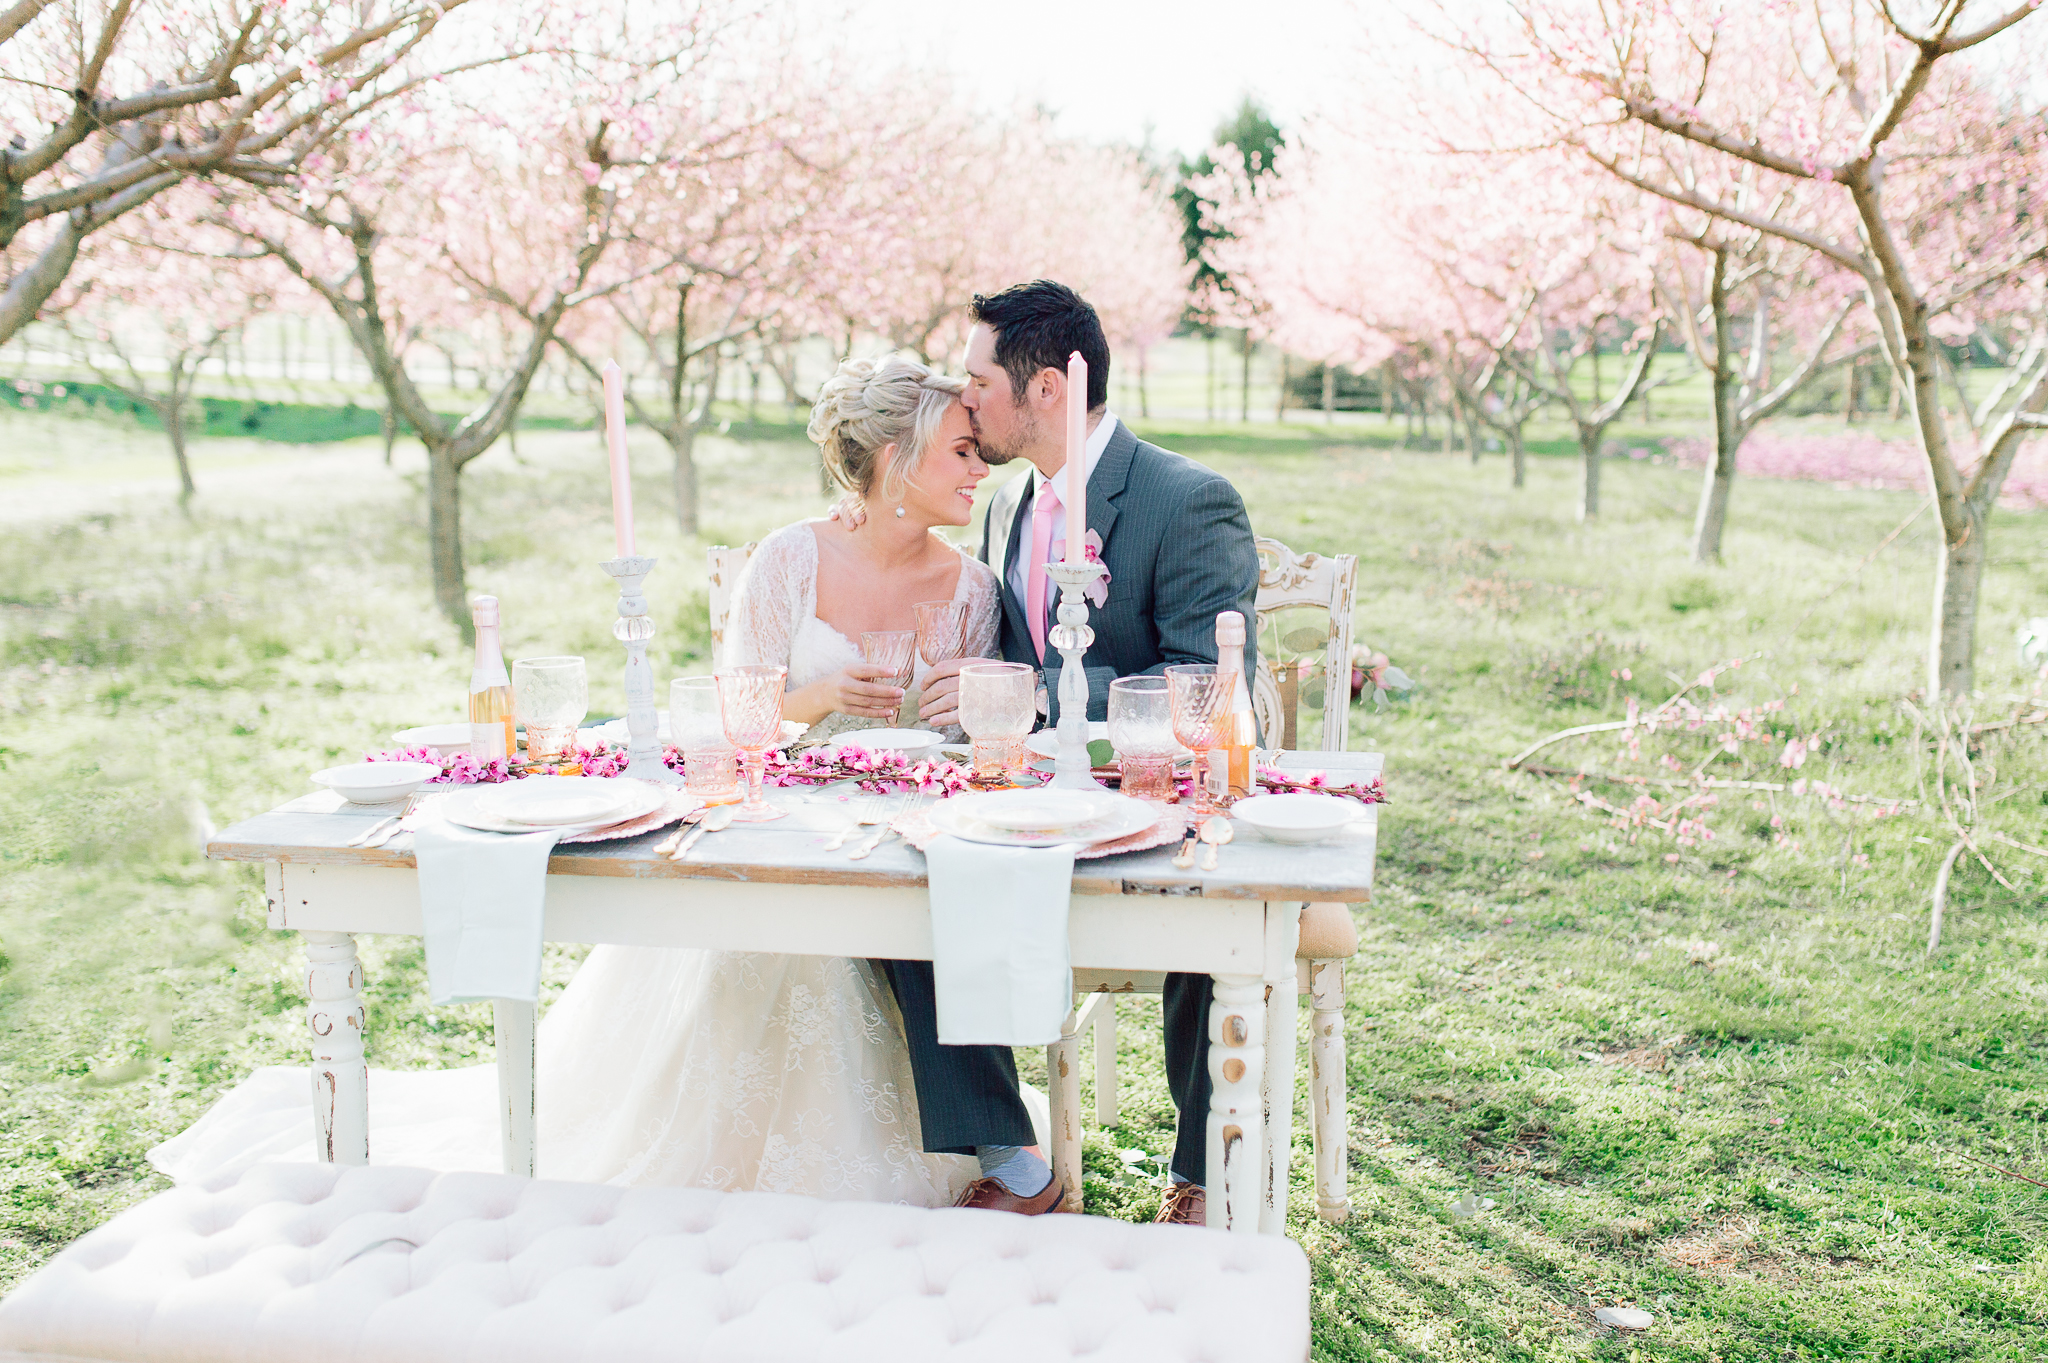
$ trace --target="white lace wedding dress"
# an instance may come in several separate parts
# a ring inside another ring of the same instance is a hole
[[[830,1198],[948,1205],[979,1169],[967,1158],[922,1153],[909,1058],[890,991],[865,962],[845,958],[599,945],[537,1029],[538,1173],[543,1177],[605,1183],[792,1192]],[[797,523],[763,539],[738,586],[721,664],[784,663],[793,689],[859,661],[859,647],[815,616],[818,547],[809,523]],[[423,1073],[371,1071],[371,1161],[448,1169],[499,1168],[493,1066]],[[148,1152],[153,1165],[182,1181],[263,1159],[311,1159],[313,1143],[306,1070],[276,1066],[253,1074],[185,1132]],[[987,567],[964,555],[955,598],[969,604],[968,656],[992,656],[996,638],[997,583]],[[830,734],[875,723],[835,714],[817,728]]]

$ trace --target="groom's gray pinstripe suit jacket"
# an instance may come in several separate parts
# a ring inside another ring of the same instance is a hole
[[[1087,526],[1103,536],[1102,558],[1110,573],[1106,604],[1090,607],[1089,622],[1096,638],[1084,657],[1089,681],[1089,719],[1105,719],[1109,685],[1116,677],[1159,672],[1168,664],[1216,662],[1215,616],[1233,608],[1252,623],[1259,570],[1251,526],[1240,495],[1225,477],[1191,460],[1142,441],[1120,422],[1089,480]],[[1037,665],[1023,604],[1011,588],[1010,571],[1018,552],[1030,552],[1030,499],[1039,481],[1035,473],[1012,479],[992,498],[985,523],[981,557],[999,576],[1003,611],[1000,649],[1007,660]],[[1061,656],[1048,646],[1044,676],[1056,724]],[[1246,677],[1256,675],[1256,630],[1247,628]]]

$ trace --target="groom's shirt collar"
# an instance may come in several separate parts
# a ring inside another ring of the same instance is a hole
[[[1092,476],[1119,424],[1119,419],[1114,412],[1106,410],[1090,434],[1084,447],[1085,470],[1084,485]],[[1009,574],[1009,584],[1020,604],[1028,599],[1025,560],[1030,557],[1030,537],[1027,529]],[[1028,527],[1031,506],[1035,506],[1038,493],[1047,481],[1045,477],[1034,470],[1032,487],[1024,502],[1026,523]],[[1054,511],[1052,535],[1056,545],[1065,542],[1066,509],[1063,505]],[[1056,590],[1049,594],[1049,600],[1056,598]]]

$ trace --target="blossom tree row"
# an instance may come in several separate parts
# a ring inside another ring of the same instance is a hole
[[[1187,283],[1172,203],[1135,154],[1065,139],[1035,113],[994,120],[932,81],[905,102],[901,74],[841,68],[791,12],[745,0],[693,0],[666,6],[587,0],[522,7],[480,0],[408,8],[403,2],[214,5],[180,42],[149,46],[172,13],[142,0],[114,0],[99,10],[19,0],[1,50],[78,89],[186,90],[136,107],[95,94],[78,137],[59,127],[45,153],[6,152],[0,247],[8,250],[7,317],[39,316],[68,330],[99,373],[163,416],[189,497],[181,424],[196,367],[260,307],[326,310],[341,323],[383,395],[385,408],[426,446],[431,574],[438,606],[465,621],[460,474],[506,434],[550,355],[593,375],[609,357],[629,365],[632,412],[670,447],[678,522],[696,530],[694,440],[736,348],[761,356],[819,334],[847,346],[883,343],[941,359],[959,348],[970,297],[1040,274],[1066,279],[1096,299],[1117,345],[1142,351],[1175,325]],[[458,349],[469,354],[487,391],[472,411],[450,418],[427,399],[428,377]],[[161,343],[156,368],[132,362],[138,324]],[[108,169],[125,156],[148,162],[151,174]],[[77,52],[100,52],[100,65],[73,72]],[[23,124],[52,111],[16,101]]]
[[[1711,379],[1715,430],[1692,546],[1702,562],[1719,558],[1741,442],[1805,384],[1834,365],[1879,358],[1907,397],[1943,534],[1928,686],[1955,695],[1971,689],[1978,598],[1992,509],[2027,433],[2048,428],[2048,128],[2036,79],[2048,54],[2048,19],[2029,24],[2041,0],[1836,0],[1734,7],[1719,0],[1440,0],[1386,69],[1293,135],[1271,180],[1214,188],[1229,271],[1279,345],[1330,364],[1390,366],[1438,397],[1443,409],[1504,434],[1519,484],[1523,422],[1546,407],[1568,415],[1581,445],[1580,516],[1598,514],[1601,440],[1622,409],[1689,362]],[[1970,402],[1944,348],[1969,341],[2007,355],[2003,380],[1986,399]],[[1599,362],[1620,351],[1621,375],[1605,385]]]

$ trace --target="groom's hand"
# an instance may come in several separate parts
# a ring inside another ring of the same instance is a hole
[[[857,530],[867,519],[866,509],[863,501],[851,493],[843,493],[827,511],[827,519],[837,521],[847,530]]]
[[[969,657],[944,661],[933,668],[925,678],[919,717],[933,728],[959,724],[959,670],[966,666],[995,660]]]

